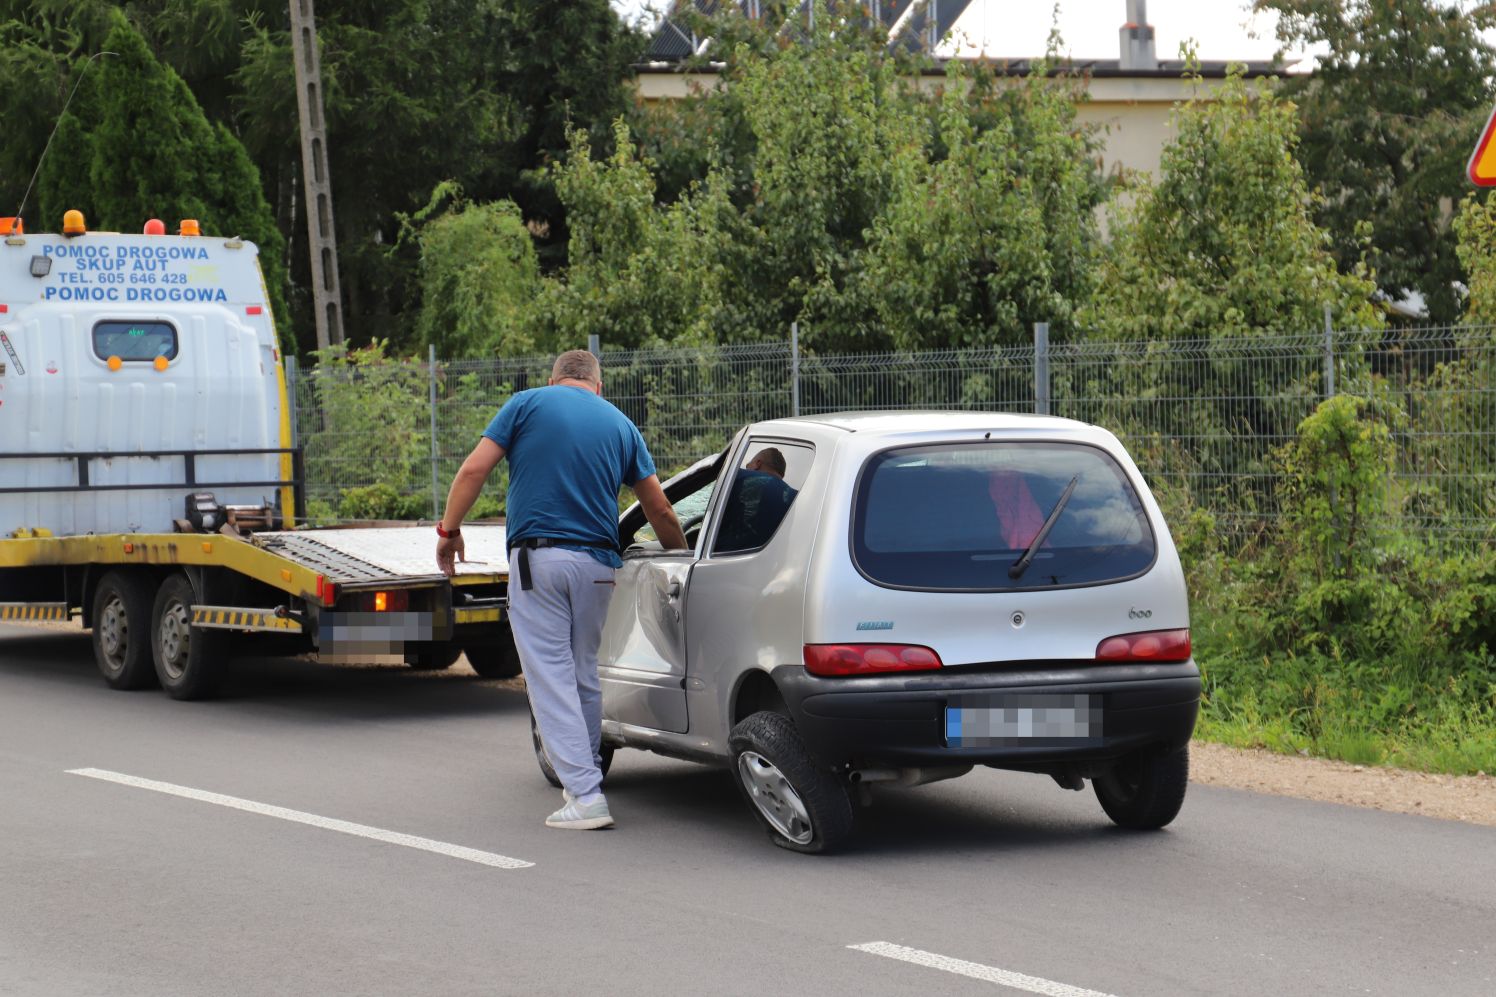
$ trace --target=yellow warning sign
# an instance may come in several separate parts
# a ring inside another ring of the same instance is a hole
[[[1471,182],[1478,186],[1485,187],[1496,186],[1496,141],[1493,141],[1493,132],[1496,132],[1496,108],[1491,114],[1467,166],[1467,173]]]

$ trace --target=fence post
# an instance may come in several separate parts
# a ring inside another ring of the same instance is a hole
[[[1326,399],[1334,397],[1336,389],[1335,384],[1335,361],[1333,337],[1332,307],[1328,302],[1323,305],[1324,322],[1323,337],[1323,374]],[[1329,502],[1331,515],[1338,525],[1339,515],[1338,491],[1335,480],[1330,480],[1329,485]],[[1337,572],[1341,569],[1341,557],[1339,551],[1332,553],[1332,565]]]
[[[791,416],[800,416],[800,357],[798,339],[798,321],[793,321],[791,327]]]
[[[1332,309],[1330,303],[1325,303],[1323,307],[1324,321],[1323,344],[1323,364],[1325,391],[1326,398],[1332,397],[1336,394],[1335,379],[1335,360],[1333,338]]]
[[[588,344],[587,349],[594,357],[601,361],[600,350],[600,339],[599,334],[588,334]]]
[[[301,436],[300,431],[297,393],[299,378],[299,366],[296,356],[287,354],[283,359],[283,368],[286,380],[288,412],[288,417],[291,428],[291,448],[297,447]]]
[[[1050,368],[1049,345],[1049,323],[1037,321],[1034,326],[1034,413],[1040,415],[1050,415]]]
[[[439,483],[439,452],[437,432],[437,382],[436,353],[434,344],[430,344],[428,356],[429,399],[431,479],[432,519],[439,519],[441,513]]]

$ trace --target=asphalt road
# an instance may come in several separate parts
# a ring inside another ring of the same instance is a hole
[[[179,704],[158,693],[114,693],[96,676],[86,637],[0,626],[0,995],[373,994],[1192,994],[1496,994],[1496,829],[1197,786],[1169,830],[1139,835],[1110,828],[1091,793],[1064,792],[1046,778],[984,770],[951,782],[882,794],[863,817],[855,850],[835,857],[804,857],[771,847],[723,772],[634,752],[620,753],[607,783],[617,830],[559,833],[541,823],[560,801],[533,764],[523,695],[465,675],[271,661],[242,662],[225,699]],[[507,869],[451,846],[532,864]],[[371,828],[430,840],[390,842]]]

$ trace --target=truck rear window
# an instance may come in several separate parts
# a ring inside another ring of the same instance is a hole
[[[105,360],[115,356],[126,362],[137,361],[151,362],[160,356],[170,360],[176,357],[178,350],[177,332],[173,326],[165,322],[151,321],[134,322],[104,321],[96,324],[93,330],[93,345],[96,356]]]
[[[860,571],[872,581],[888,586],[929,590],[1020,590],[1089,585],[1135,577],[1152,566],[1156,552],[1154,535],[1136,491],[1112,456],[1092,446],[1049,442],[989,443],[907,447],[876,455],[862,472],[855,501],[852,554]],[[1009,574],[1041,529],[1072,481],[1076,483],[1047,536],[1017,579]]]

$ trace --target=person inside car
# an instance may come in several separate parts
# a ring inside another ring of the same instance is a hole
[[[787,465],[783,453],[776,447],[768,447],[759,451],[736,474],[716,546],[718,553],[754,550],[765,545],[772,536],[798,492],[784,481]]]

